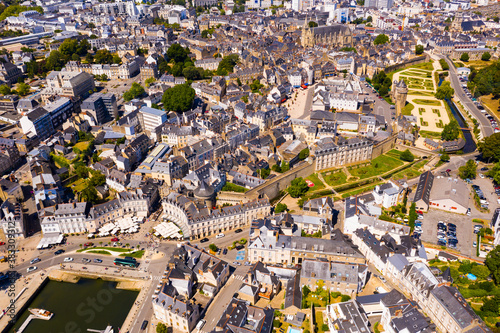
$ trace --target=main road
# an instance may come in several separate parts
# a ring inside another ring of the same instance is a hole
[[[451,69],[449,71],[451,84],[455,91],[455,95],[460,101],[474,116],[479,122],[483,133],[483,137],[491,136],[494,132],[490,122],[483,113],[480,112],[480,111],[473,102],[464,92],[458,77],[457,71],[452,61],[447,57],[442,55],[438,55],[440,58],[445,59]]]

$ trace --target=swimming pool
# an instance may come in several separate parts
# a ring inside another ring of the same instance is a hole
[[[300,329],[294,328],[292,327],[290,325],[287,333],[302,333],[302,330]]]

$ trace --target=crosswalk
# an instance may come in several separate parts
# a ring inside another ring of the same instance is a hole
[[[238,280],[243,281],[244,277],[245,276],[237,275],[232,275],[233,278]]]

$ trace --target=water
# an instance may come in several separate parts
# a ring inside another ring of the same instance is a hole
[[[36,319],[31,321],[23,333],[37,333],[41,332],[48,333],[87,332],[87,328],[104,330],[107,325],[112,325],[116,332],[123,323],[138,294],[136,291],[116,289],[116,283],[100,280],[81,279],[77,284],[63,282],[49,281],[27,308],[42,308],[55,314],[49,321]],[[26,319],[31,313],[26,309],[21,315],[14,326],[8,331],[13,333]]]
[[[477,147],[470,130],[467,124],[458,111],[454,103],[451,100],[447,99],[445,101],[450,108],[452,113],[459,125],[463,134],[464,138],[466,142],[464,148],[462,149],[463,153],[470,153],[476,151]],[[438,86],[440,86],[443,80],[440,79]]]

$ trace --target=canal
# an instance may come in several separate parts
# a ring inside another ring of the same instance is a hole
[[[137,291],[124,290],[116,288],[116,283],[102,280],[81,279],[78,283],[72,283],[53,281],[48,282],[20,316],[15,325],[8,331],[13,333],[16,329],[20,327],[30,314],[27,308],[41,308],[51,312],[55,315],[48,321],[38,319],[32,320],[23,333],[37,333],[41,332],[48,333],[85,332],[89,329],[95,329],[104,330],[107,325],[112,325],[116,333],[126,319],[127,315],[138,295]]]
[[[463,135],[466,142],[464,147],[462,148],[463,153],[470,153],[476,151],[477,147],[475,142],[472,136],[471,130],[468,127],[467,123],[466,123],[457,109],[455,105],[451,100],[447,99],[446,98],[446,102],[450,108],[453,115],[457,121],[461,129]]]
[[[463,135],[465,141],[465,145],[462,149],[463,153],[470,153],[476,151],[477,147],[472,135],[471,131],[468,127],[467,123],[461,115],[454,103],[449,99],[444,100],[450,108],[451,112],[458,123]],[[437,85],[440,86],[443,81],[442,77]]]

